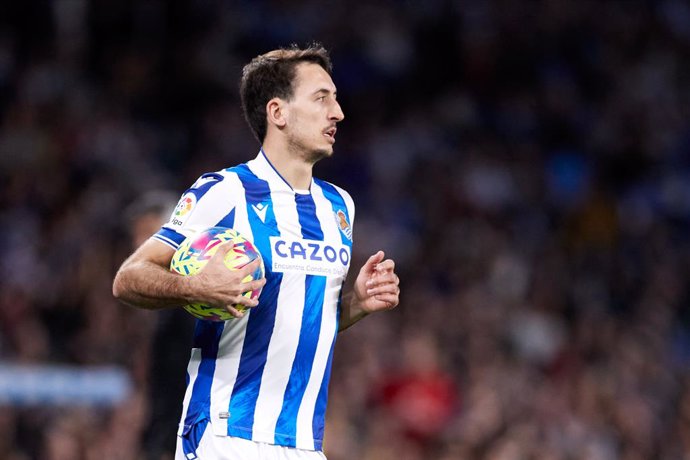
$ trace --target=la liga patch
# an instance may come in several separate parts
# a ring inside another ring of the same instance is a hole
[[[181,226],[194,208],[197,202],[196,196],[192,193],[187,193],[182,196],[173,212],[173,215],[171,221],[172,225],[177,226]]]

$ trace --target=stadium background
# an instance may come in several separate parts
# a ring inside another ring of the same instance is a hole
[[[358,204],[355,261],[380,247],[397,260],[403,287],[402,305],[394,312],[370,317],[339,337],[331,386],[325,450],[331,460],[502,459],[678,459],[690,457],[690,298],[688,226],[690,219],[690,6],[679,0],[607,2],[592,1],[374,1],[365,3],[302,1],[114,1],[58,0],[0,3],[0,223],[3,245],[0,274],[0,451],[4,460],[156,459],[167,458],[179,408],[175,387],[184,377],[189,330],[184,316],[138,311],[116,303],[110,289],[113,273],[131,250],[133,217],[152,190],[180,193],[201,173],[248,160],[259,150],[241,116],[236,90],[242,64],[252,57],[277,46],[319,40],[332,51],[339,98],[346,114],[333,158],[317,166],[316,174],[349,189]],[[73,404],[46,388],[60,388],[46,368],[70,383],[80,370],[119,385],[72,387]],[[37,376],[45,380],[37,388],[22,384]]]

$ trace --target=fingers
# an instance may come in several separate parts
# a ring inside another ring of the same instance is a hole
[[[248,282],[241,283],[239,287],[240,291],[244,293],[256,291],[262,288],[266,283],[266,278],[260,278],[262,279],[248,281]]]
[[[372,277],[366,281],[366,287],[371,288],[380,285],[391,283],[397,286],[399,283],[399,277],[392,270],[386,270],[376,273],[376,276]]]
[[[380,294],[373,297],[378,301],[384,303],[385,307],[390,310],[394,308],[398,305],[399,301],[399,296],[396,294]]]
[[[258,305],[258,299],[252,298],[248,296],[241,295],[236,297],[228,307],[236,306],[239,305],[250,308],[254,307]]]
[[[378,273],[393,272],[395,268],[395,263],[392,259],[388,259],[384,261],[379,263],[375,266],[375,269]]]
[[[216,257],[223,257],[223,259],[225,255],[231,251],[234,246],[234,243],[231,239],[220,244],[214,255]]]
[[[215,244],[206,248],[203,255],[211,255],[209,261],[207,265],[213,266],[214,267],[223,264],[227,256],[234,247],[234,243],[231,241],[226,241],[219,244]]]
[[[394,272],[395,265],[393,261],[389,259],[378,264],[374,276],[369,279],[366,283],[367,289],[367,295],[371,297],[381,304],[383,308],[389,310],[394,308],[398,305],[400,292],[399,283],[399,277]]]
[[[244,317],[244,312],[239,310],[235,308],[231,305],[229,305],[225,307],[228,312],[234,316],[234,317],[239,319],[240,318]]]
[[[248,276],[254,274],[261,264],[261,258],[257,258],[255,259],[238,270],[238,273],[241,277],[243,279]]]
[[[385,255],[383,251],[379,250],[378,252],[371,256],[369,258],[365,263],[362,269],[369,272],[374,271],[377,264],[378,264],[383,260]]]
[[[225,305],[226,310],[237,318],[242,318],[246,313],[237,308],[242,307],[251,308],[256,307],[259,303],[258,298],[254,298],[243,294],[235,297],[230,305]],[[265,278],[258,280],[253,280],[249,282],[240,284],[240,287],[246,295],[247,292],[252,292],[262,288],[265,283]]]
[[[371,296],[375,296],[383,294],[390,294],[399,295],[400,289],[397,280],[396,281],[373,285],[367,288],[367,294]]]
[[[225,261],[219,263],[210,261],[196,277],[203,288],[204,296],[200,300],[214,306],[221,307],[225,309],[236,318],[243,318],[243,309],[255,307],[259,304],[256,294],[261,290],[266,283],[265,277],[258,279],[252,278],[263,271],[260,270],[262,260],[258,258],[237,269],[231,269]],[[228,253],[234,246],[230,241],[218,247],[214,257],[225,258],[224,254]]]
[[[258,299],[252,298],[252,295],[248,295],[248,293],[253,293],[262,289],[266,282],[265,277],[257,280],[249,279],[251,280],[238,284],[236,292],[241,293],[232,297],[231,300],[233,304],[237,304],[249,307],[253,307],[258,305]]]

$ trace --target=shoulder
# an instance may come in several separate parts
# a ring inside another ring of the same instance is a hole
[[[208,189],[214,186],[223,181],[226,177],[222,174],[222,170],[217,172],[208,172],[203,174],[199,176],[196,180],[186,191],[199,190],[203,190]]]
[[[193,193],[199,197],[214,188],[224,188],[233,185],[234,179],[236,179],[237,175],[234,171],[234,167],[212,172],[207,172],[200,175],[196,180],[184,193]]]
[[[350,205],[354,206],[354,201],[349,193],[345,189],[325,180],[319,179],[314,178],[314,183],[320,187],[323,191],[325,195],[337,194],[349,207]]]
[[[317,178],[313,178],[314,183],[320,187],[325,193],[330,192],[334,192],[341,196],[343,199],[347,200],[352,201],[352,197],[345,189],[330,182]]]
[[[192,185],[183,192],[174,213],[178,215],[177,222],[182,221],[179,218],[181,214],[188,214],[199,206],[210,206],[219,200],[227,203],[232,196],[236,186],[233,179],[233,175],[226,170],[204,173],[199,176]]]
[[[314,178],[314,183],[321,188],[325,197],[336,204],[340,201],[347,208],[348,212],[351,216],[354,216],[355,205],[352,197],[346,190],[330,182],[323,180]]]
[[[346,202],[351,203],[352,203],[354,207],[354,202],[350,194],[346,190],[341,187],[331,183],[329,183],[343,198]]]
[[[237,205],[236,179],[225,170],[213,172],[208,172],[200,175],[196,180],[182,195],[173,211],[170,221],[163,226],[184,236],[187,229],[203,228],[214,225],[230,212]]]

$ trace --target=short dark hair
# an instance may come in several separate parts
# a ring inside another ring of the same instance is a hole
[[[256,57],[244,67],[240,84],[240,94],[242,107],[245,118],[256,138],[262,143],[266,135],[267,129],[267,120],[266,105],[271,98],[278,97],[285,100],[290,100],[293,95],[293,83],[296,73],[295,69],[298,64],[305,62],[318,64],[331,75],[332,65],[328,51],[320,43],[314,43],[303,49],[294,44],[287,48],[282,48],[274,50]]]

